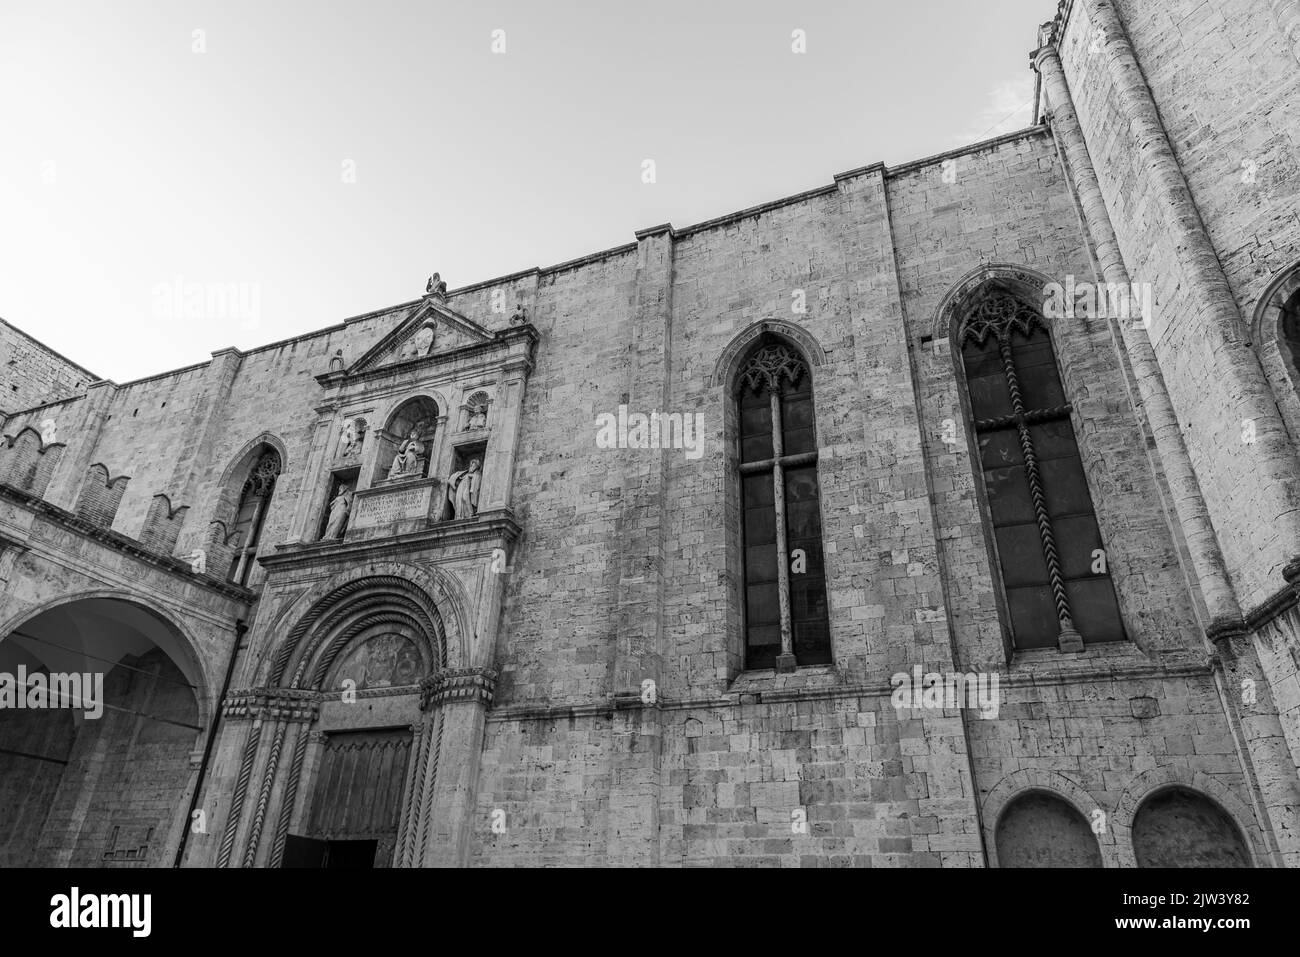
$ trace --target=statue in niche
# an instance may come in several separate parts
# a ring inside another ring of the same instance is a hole
[[[389,479],[401,477],[414,477],[419,475],[421,457],[424,453],[425,448],[423,443],[419,440],[418,430],[412,429],[407,438],[399,447],[395,456],[389,472]]]
[[[468,413],[466,428],[468,430],[486,429],[489,401],[487,395],[482,392],[478,392],[471,396],[465,407]]]
[[[342,429],[339,456],[343,458],[350,458],[359,454],[364,440],[364,436],[367,429],[367,424],[365,418],[356,418],[345,423]]]
[[[511,316],[509,321],[512,326],[526,324],[528,321],[526,308],[522,303],[518,303],[515,311]]]
[[[445,297],[447,289],[447,284],[441,278],[439,273],[435,272],[429,279],[426,286],[426,295]]]
[[[470,461],[467,468],[453,473],[448,480],[448,500],[452,504],[455,519],[464,519],[476,515],[481,481],[480,462],[477,458]]]
[[[329,362],[329,370],[331,373],[344,371],[345,365],[342,349],[340,347],[331,358]]]
[[[329,519],[322,540],[334,540],[342,537],[350,511],[352,496],[351,486],[344,485],[339,487],[335,496],[329,506]]]

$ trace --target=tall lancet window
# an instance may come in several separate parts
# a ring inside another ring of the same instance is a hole
[[[786,672],[798,665],[824,664],[832,661],[821,535],[816,436],[811,375],[803,356],[782,340],[765,338],[741,367],[736,384],[739,425],[739,473],[743,517],[745,666],[750,669],[773,668]]]
[[[1080,640],[1088,643],[1124,640],[1125,636],[1106,557],[1070,417],[1072,408],[1064,394],[1048,332],[1037,311],[1006,292],[996,291],[985,296],[968,313],[958,333],[983,484],[1014,645],[1020,649],[1042,647],[1078,648]]]
[[[280,456],[273,450],[268,448],[259,458],[251,471],[242,488],[240,501],[233,523],[232,538],[239,550],[232,560],[228,578],[240,585],[247,585],[257,552],[266,515],[281,468]]]

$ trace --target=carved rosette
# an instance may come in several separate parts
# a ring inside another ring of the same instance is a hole
[[[310,723],[317,718],[320,696],[317,692],[301,689],[276,688],[242,690],[230,693],[223,703],[223,716],[233,720],[248,720],[265,719]]]
[[[494,694],[497,672],[490,669],[473,668],[469,669],[450,669],[437,672],[420,682],[421,710],[427,710],[435,705],[451,701],[476,701],[486,705],[490,704]]]

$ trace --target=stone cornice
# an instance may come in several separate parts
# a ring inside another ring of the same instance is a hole
[[[40,517],[68,530],[82,535],[106,547],[131,556],[144,563],[178,577],[195,586],[215,592],[242,604],[249,604],[256,598],[255,593],[248,589],[204,574],[195,573],[187,562],[147,550],[139,541],[98,526],[74,514],[7,484],[0,483],[0,498],[14,502],[33,511]]]
[[[796,688],[755,688],[687,699],[666,698],[661,691],[653,703],[648,704],[631,695],[607,697],[565,705],[530,703],[506,705],[490,710],[486,718],[491,722],[562,719],[569,717],[612,717],[616,712],[632,709],[669,711],[698,710],[821,700],[835,700],[859,697],[889,698],[896,688],[890,683],[844,682],[836,685]],[[1204,659],[1167,664],[1134,664],[1129,666],[1062,668],[1049,671],[999,671],[999,683],[1006,687],[1056,686],[1103,681],[1138,681],[1156,678],[1203,677],[1212,674],[1212,661]]]
[[[497,672],[484,668],[450,669],[437,672],[424,679],[420,684],[421,711],[433,706],[453,702],[474,702],[490,706],[495,690]]]
[[[321,697],[319,693],[303,689],[277,688],[255,688],[229,692],[222,705],[222,713],[225,718],[246,720],[271,719],[308,723],[315,720],[318,714]]]
[[[269,571],[281,571],[320,562],[334,562],[350,556],[361,557],[368,561],[381,559],[389,555],[409,555],[412,549],[440,547],[457,544],[483,542],[513,542],[518,539],[521,529],[511,509],[505,508],[482,513],[470,519],[437,522],[424,529],[381,538],[364,538],[341,542],[336,540],[326,542],[285,544],[276,546],[276,554],[263,556],[257,560]]]

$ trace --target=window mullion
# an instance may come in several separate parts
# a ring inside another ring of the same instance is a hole
[[[787,543],[783,456],[783,427],[780,404],[779,379],[771,380],[769,391],[772,426],[773,458],[773,483],[775,516],[781,648],[781,655],[777,657],[776,666],[777,672],[793,670],[796,662],[793,653],[792,622],[789,586],[789,571],[787,561]]]
[[[1019,382],[1008,334],[1004,333],[998,339],[1004,372],[1008,385],[1038,530],[1060,625],[1062,641],[1078,640],[1078,633],[1073,624],[1072,613],[1057,550],[1053,526],[1046,504],[1046,500]]]

